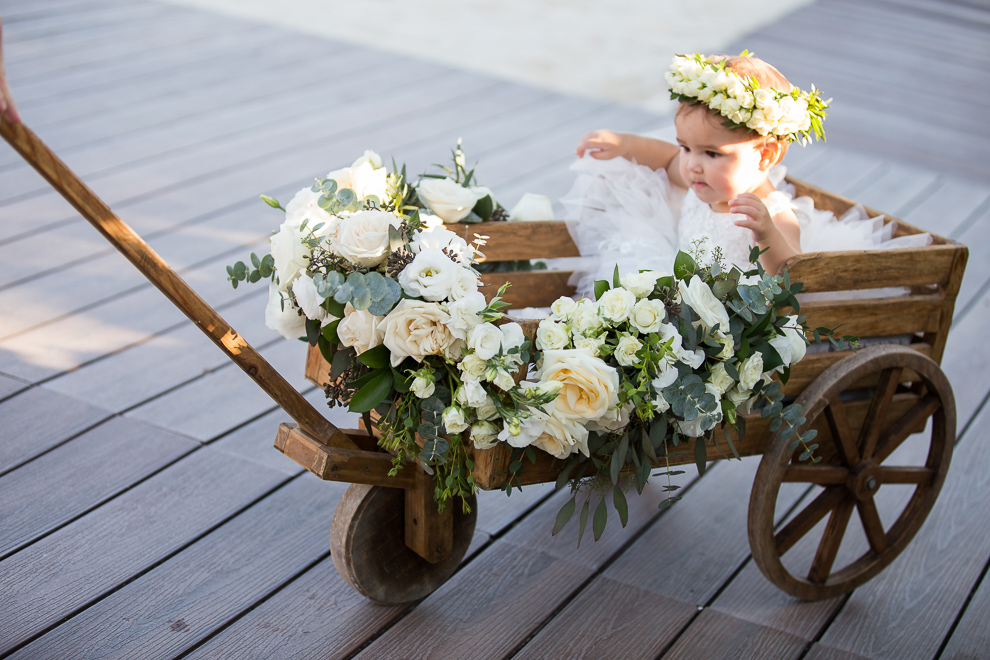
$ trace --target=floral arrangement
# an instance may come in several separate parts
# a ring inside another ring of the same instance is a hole
[[[712,62],[705,56],[697,53],[689,56],[676,55],[664,77],[670,87],[672,100],[694,103],[701,102],[727,119],[726,124],[732,128],[748,127],[763,136],[771,135],[806,144],[813,136],[821,140],[825,138],[822,124],[831,100],[823,100],[815,87],[809,92],[795,88],[788,92],[760,87],[758,81],[752,77],[745,78],[725,68],[725,61]]]
[[[558,486],[612,490],[614,505],[625,525],[625,489],[633,484],[641,492],[655,467],[669,461],[686,438],[704,438],[695,445],[699,471],[705,468],[706,444],[715,443],[716,427],[745,432],[741,413],[757,407],[812,461],[814,431],[796,432],[804,421],[797,406],[783,406],[781,384],[806,350],[805,328],[800,317],[781,313],[786,308],[797,310],[800,285],[764,272],[753,249],[754,271],[725,270],[717,247],[709,265],[700,265],[704,249],[679,254],[670,273],[641,272],[596,283],[596,300],[559,298],[535,332],[535,343],[503,312],[502,289],[489,300],[481,293],[477,262],[484,237],[469,243],[444,227],[439,219],[491,218],[499,207],[486,189],[474,185],[457,148],[453,176],[407,184],[404,170],[389,172],[373,151],[298,192],[285,207],[269,196],[262,199],[285,212],[285,220],[270,239],[271,254],[227,267],[232,284],[270,279],[266,323],[287,338],[305,337],[331,363],[331,383],[325,390],[331,406],[344,404],[367,417],[376,412],[380,445],[394,454],[394,472],[413,459],[436,476],[435,498],[441,507],[453,496],[465,501],[474,491],[472,452],[506,444],[514,452],[506,490],[510,493],[527,457],[535,462],[537,449],[563,461]],[[594,516],[595,539],[601,535],[607,515],[603,497]],[[557,530],[567,522],[576,507],[572,497],[558,518]],[[583,531],[589,506],[587,499],[581,517]],[[724,434],[728,450],[735,453],[729,433]],[[669,494],[662,507],[678,498]]]

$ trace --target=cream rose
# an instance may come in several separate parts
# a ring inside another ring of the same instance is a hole
[[[578,304],[572,299],[568,297],[560,297],[552,303],[551,308],[552,317],[556,320],[568,320],[571,314]]]
[[[459,433],[464,430],[469,426],[465,412],[462,408],[455,406],[449,406],[442,412],[442,421],[444,428],[447,433]]]
[[[446,223],[458,223],[469,214],[480,199],[491,194],[489,189],[482,187],[465,188],[449,178],[442,179],[422,179],[417,188],[419,198],[431,211]]]
[[[735,385],[735,381],[727,372],[723,363],[720,362],[715,365],[711,372],[708,382],[715,387],[718,392],[718,397],[721,397],[728,390]]]
[[[620,339],[616,348],[613,354],[621,366],[633,366],[639,363],[640,359],[636,356],[636,352],[642,348],[643,344],[637,339],[630,335],[623,335]]]
[[[613,324],[617,324],[626,321],[629,317],[636,302],[636,296],[629,290],[622,288],[615,288],[605,292],[597,302],[597,310],[599,315],[607,321]]]
[[[478,421],[471,425],[470,437],[473,444],[476,449],[488,449],[495,446],[498,440],[498,429],[494,423],[487,421]]]
[[[638,301],[633,308],[630,320],[631,325],[642,334],[646,334],[658,332],[663,323],[666,312],[663,302],[658,300],[643,299]]]
[[[419,398],[424,399],[429,398],[435,391],[435,383],[432,379],[421,376],[416,376],[410,386],[410,391]]]
[[[539,324],[536,336],[536,341],[537,347],[541,350],[554,350],[567,348],[570,342],[570,338],[566,325],[557,322],[551,319],[543,319]]]
[[[532,444],[559,459],[565,459],[570,455],[579,451],[587,456],[589,452],[588,447],[588,429],[578,420],[564,414],[558,414],[558,410],[555,406],[552,412],[545,422],[544,431]]]
[[[560,415],[578,418],[585,420],[596,420],[605,416],[618,402],[619,375],[616,369],[586,351],[578,349],[545,351],[539,377],[543,381],[557,381],[561,383],[561,389],[556,400],[556,409]]]
[[[622,276],[620,281],[622,286],[633,293],[638,298],[643,298],[649,295],[654,290],[657,280],[664,275],[654,271],[630,273]]]
[[[525,193],[516,205],[509,211],[509,221],[549,221],[554,219],[551,201],[549,197],[544,196],[531,193]]]
[[[487,369],[487,364],[485,360],[481,358],[476,354],[468,354],[458,363],[458,367],[461,371],[465,381],[469,380],[476,381],[480,380],[484,375]]]
[[[451,334],[446,324],[450,316],[435,303],[404,299],[378,324],[383,334],[383,342],[390,351],[392,366],[398,366],[405,357],[411,357],[420,362],[428,355],[443,355],[454,358],[462,343]]]
[[[381,326],[382,317],[373,315],[366,310],[356,310],[348,303],[345,308],[345,316],[338,325],[337,332],[341,344],[354,348],[358,355],[382,343],[383,337]]]
[[[789,340],[791,348],[791,365],[795,364],[805,357],[807,349],[807,343],[805,334],[799,323],[797,315],[787,316],[789,322],[783,329],[784,336]]]
[[[587,337],[597,335],[603,328],[603,320],[598,316],[595,303],[589,300],[585,299],[578,302],[570,314],[570,322],[572,335],[576,337],[581,336]]]
[[[737,412],[746,414],[751,411],[754,400],[750,389],[741,389],[738,385],[726,392],[726,398],[735,405]]]
[[[760,352],[755,352],[743,361],[737,367],[740,378],[739,387],[745,390],[751,390],[760,379],[763,373],[763,358]]]
[[[451,290],[458,282],[459,271],[467,270],[453,261],[440,250],[433,248],[428,248],[420,251],[414,258],[412,262],[405,267],[399,275],[398,282],[406,294],[413,297],[420,297],[428,301],[440,301],[449,297]]]
[[[771,338],[768,342],[777,352],[783,362],[784,363],[774,370],[782,372],[784,368],[791,364],[792,355],[790,339],[782,335],[778,336]]]
[[[389,227],[398,228],[401,222],[399,218],[388,212],[376,209],[357,212],[341,219],[338,225],[337,238],[333,247],[338,254],[352,262],[367,267],[373,267],[382,263],[387,257],[389,245]]]
[[[677,283],[683,302],[698,314],[704,326],[709,330],[717,324],[721,333],[725,334],[729,329],[729,318],[724,306],[716,297],[709,286],[696,274],[686,285],[683,280]]]
[[[574,348],[581,349],[586,351],[595,356],[599,356],[601,347],[605,343],[605,339],[604,335],[599,337],[579,337],[574,340]]]

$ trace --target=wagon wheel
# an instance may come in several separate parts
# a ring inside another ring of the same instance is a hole
[[[436,563],[431,563],[406,546],[404,533],[405,517],[405,492],[401,489],[357,484],[348,487],[336,511],[331,527],[330,542],[332,559],[341,577],[354,589],[370,600],[385,604],[413,602],[430,594],[445,582],[458,567],[472,540],[477,516],[477,502],[473,495],[469,501],[471,512],[464,515],[460,502],[450,501],[447,506],[453,508],[453,548],[447,557]]]
[[[834,441],[821,436],[817,453],[826,459],[815,465],[797,460],[798,452],[787,452],[787,443],[777,435],[770,441],[757,473],[749,507],[749,537],[754,559],[765,576],[785,592],[806,600],[820,600],[847,593],[882,571],[907,545],[924,522],[937,497],[948,470],[955,437],[955,405],[951,387],[937,364],[926,356],[902,346],[881,345],[863,349],[823,372],[797,399],[807,420],[804,428],[829,429]],[[774,526],[777,496],[783,482],[795,482],[821,486],[820,492],[775,533]],[[839,395],[862,379],[872,377],[876,383],[858,437],[846,414],[847,405]],[[839,569],[833,567],[854,510],[858,513],[868,544],[864,552]],[[915,488],[892,524],[883,524],[874,497],[884,483],[899,488]],[[828,516],[814,559],[798,569],[785,566],[782,557]],[[884,463],[911,434],[926,427],[927,457],[922,465],[905,465],[897,458]],[[909,395],[903,386],[893,401],[905,369],[917,374]]]

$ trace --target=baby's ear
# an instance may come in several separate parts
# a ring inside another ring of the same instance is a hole
[[[784,147],[782,142],[775,139],[766,139],[760,150],[760,162],[759,166],[761,171],[766,171],[780,162],[784,153]]]

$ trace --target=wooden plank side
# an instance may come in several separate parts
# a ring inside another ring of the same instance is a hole
[[[112,418],[106,422],[5,475],[0,480],[0,518],[3,522],[4,533],[0,539],[0,557],[5,557],[34,539],[55,529],[148,476],[198,446],[195,442],[150,426],[119,418]]]
[[[33,545],[30,550],[17,553],[0,562],[0,579],[6,587],[0,594],[0,626],[6,632],[0,640],[0,652],[8,652],[171,554],[287,479],[284,475],[202,447],[190,456]]]
[[[175,657],[284,584],[308,566],[328,553],[326,535],[333,512],[345,486],[324,484],[304,474],[158,566],[13,654],[11,658],[67,657],[83,646],[88,653],[107,657]]]
[[[572,257],[581,256],[579,251],[567,229],[566,223],[559,221],[546,221],[544,222],[489,222],[470,225],[452,225],[447,227],[469,242],[474,241],[477,235],[487,236],[486,243],[481,249],[485,256],[484,261],[505,261],[554,257]]]
[[[0,417],[4,421],[0,426],[0,473],[5,472],[65,441],[77,434],[96,425],[110,416],[109,412],[69,397],[53,393],[41,388],[30,388],[0,403]]]
[[[9,376],[4,374],[0,374],[0,401],[10,397],[17,393],[22,391],[29,387],[30,383],[20,379]]]
[[[841,301],[824,301],[806,302],[801,305],[802,314],[807,315],[809,327],[839,328],[841,333],[864,337],[872,337],[922,333],[934,333],[940,329],[940,321],[947,307],[945,299],[936,294],[910,296],[857,299]]]
[[[956,250],[954,245],[904,249],[817,253],[807,253],[793,257],[784,265],[793,282],[803,282],[805,293],[839,291],[893,287],[905,287],[947,283]]]

